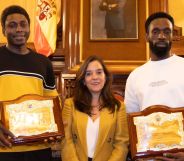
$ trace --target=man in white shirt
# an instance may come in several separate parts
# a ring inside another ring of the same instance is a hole
[[[174,21],[172,17],[168,14],[163,12],[159,12],[153,14],[148,17],[145,24],[146,34],[146,38],[150,48],[150,59],[148,62],[134,70],[129,76],[127,80],[125,92],[125,102],[126,108],[128,113],[141,111],[150,106],[155,105],[163,105],[175,108],[184,106],[184,74],[181,74],[180,70],[184,69],[184,59],[171,53],[171,48],[173,35]],[[159,158],[165,161],[174,161],[173,157],[179,161],[184,160],[184,153],[177,153],[173,154],[167,154],[163,157]]]

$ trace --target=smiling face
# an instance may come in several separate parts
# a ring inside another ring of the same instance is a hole
[[[170,48],[171,50],[173,28],[172,24],[168,19],[164,18],[159,18],[152,21],[149,26],[149,30],[147,34],[147,40],[149,43],[152,54],[152,56],[151,54],[153,60],[158,60],[166,58],[170,56]]]
[[[92,95],[92,96],[96,95],[100,95],[101,91],[103,88],[106,81],[106,77],[102,66],[99,61],[95,61],[97,60],[90,62],[86,70],[85,76],[84,83],[85,84]]]
[[[15,14],[8,15],[6,20],[5,22],[5,26],[3,30],[4,35],[7,37],[8,45],[14,47],[18,47],[25,46],[27,41],[29,37],[30,31],[30,27],[28,22],[25,16],[24,15],[15,13]]]

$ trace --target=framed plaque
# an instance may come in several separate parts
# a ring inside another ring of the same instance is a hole
[[[148,107],[148,108],[141,112],[129,113],[128,116],[128,124],[129,128],[130,144],[131,156],[133,160],[139,159],[142,158],[146,159],[147,158],[154,158],[155,156],[159,156],[163,155],[164,152],[175,152],[184,151],[184,128],[183,124],[184,114],[184,108],[170,108],[166,106],[159,105],[155,105],[155,106]]]
[[[11,139],[12,143],[15,144],[22,144],[35,142],[44,141],[44,139],[48,139],[50,137],[63,137],[64,135],[64,128],[62,123],[61,112],[61,106],[60,102],[59,97],[45,97],[37,95],[23,95],[15,100],[0,102],[0,108],[1,120],[4,126],[12,132],[16,137],[15,139]]]

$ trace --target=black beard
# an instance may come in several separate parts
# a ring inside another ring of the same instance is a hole
[[[172,42],[166,43],[165,42],[166,46],[165,47],[161,47],[157,46],[158,42],[154,44],[153,43],[152,41],[149,41],[149,46],[151,50],[157,57],[161,59],[162,58],[166,57],[166,56],[170,50],[171,48]]]

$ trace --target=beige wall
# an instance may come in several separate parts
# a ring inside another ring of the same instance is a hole
[[[33,38],[34,26],[35,8],[36,4],[36,0],[3,0],[2,2],[1,0],[0,11],[0,16],[2,11],[5,7],[6,7],[10,5],[19,5],[26,9],[30,16],[31,22],[31,31],[32,35],[31,33],[30,37],[28,41],[31,42],[33,42]],[[0,43],[6,42],[6,40],[2,33],[2,29],[0,24]],[[31,2],[31,3],[28,2],[32,1]]]
[[[169,8],[168,6],[169,10],[169,13],[174,17],[176,26],[182,27],[182,35],[184,35],[184,0],[168,0]]]

